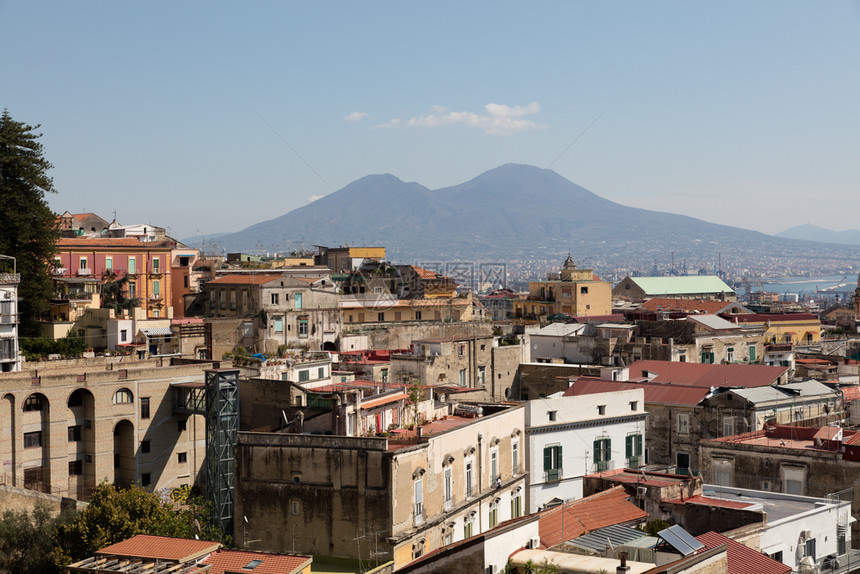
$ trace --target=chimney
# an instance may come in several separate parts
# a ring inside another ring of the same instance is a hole
[[[620,565],[616,569],[616,574],[627,574],[631,571],[631,567],[626,564],[628,553],[626,552],[619,552]]]

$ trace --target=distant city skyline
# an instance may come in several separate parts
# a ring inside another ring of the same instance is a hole
[[[611,201],[771,233],[808,223],[834,230],[857,228],[860,134],[860,34],[860,3],[740,2],[709,4],[674,2],[566,3],[444,2],[422,5],[404,3],[260,2],[248,5],[194,2],[134,4],[7,1],[0,3],[0,17],[5,23],[0,45],[6,57],[1,105],[18,121],[39,125],[58,195],[48,198],[54,211],[91,212],[126,223],[160,224],[176,237],[236,231],[295,209],[369,174],[387,173],[434,189],[458,184],[510,161],[549,169]]]

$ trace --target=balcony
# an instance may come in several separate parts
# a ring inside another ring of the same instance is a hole
[[[51,274],[54,276],[62,276],[66,274],[68,270],[67,268],[63,267],[55,267],[51,269]]]
[[[637,456],[636,457],[632,457],[628,458],[627,468],[638,468],[640,465],[640,458],[641,457]]]
[[[93,274],[93,270],[91,269],[86,268],[82,268],[77,271],[77,275],[80,276],[92,276]]]
[[[545,482],[557,482],[561,480],[562,476],[562,468],[556,469],[550,469],[545,472]]]

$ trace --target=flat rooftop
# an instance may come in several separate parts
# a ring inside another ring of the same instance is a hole
[[[798,515],[821,507],[825,501],[823,499],[790,495],[775,495],[760,491],[721,487],[717,485],[704,485],[703,496],[723,501],[727,503],[744,503],[748,510],[757,510],[759,507],[767,513],[769,523],[778,520]]]

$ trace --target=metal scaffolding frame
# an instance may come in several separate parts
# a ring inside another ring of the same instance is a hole
[[[234,491],[234,446],[236,442],[239,420],[238,389],[239,369],[212,369],[205,371],[205,391],[207,490],[209,499],[214,503],[214,519],[219,527],[227,534],[233,534]]]

